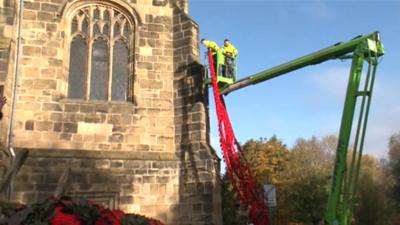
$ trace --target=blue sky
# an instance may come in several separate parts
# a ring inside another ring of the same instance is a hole
[[[298,1],[221,1],[189,0],[189,14],[200,26],[200,38],[213,40],[221,44],[226,37],[239,49],[238,74],[239,79],[332,45],[340,41],[347,41],[360,34],[368,34],[375,31],[380,31],[386,52],[378,68],[365,145],[365,152],[380,157],[386,157],[389,136],[400,131],[400,80],[399,72],[400,58],[400,1],[326,1],[320,0]],[[290,147],[294,144],[295,140],[300,137],[309,138],[313,135],[320,137],[331,134],[338,134],[350,65],[350,61],[335,60],[302,69],[266,82],[239,90],[228,95],[225,99],[237,139],[242,143],[252,138],[271,137],[274,133]],[[212,145],[219,151],[218,137],[214,104],[211,102],[210,108]],[[202,46],[201,52],[206,51]]]

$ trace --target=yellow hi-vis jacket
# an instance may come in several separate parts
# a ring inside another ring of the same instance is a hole
[[[214,42],[212,41],[205,41],[203,42],[204,44],[207,48],[210,48],[214,51],[212,52],[217,52],[219,50],[219,46]]]
[[[231,44],[227,45],[229,46],[224,46],[224,49],[223,47],[222,52],[223,54],[233,58],[237,56],[238,54],[238,50]]]

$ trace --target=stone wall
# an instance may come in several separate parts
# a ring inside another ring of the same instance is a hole
[[[9,49],[10,47],[11,35],[10,33],[12,29],[11,29],[13,22],[13,16],[14,11],[13,7],[10,6],[5,3],[0,1],[0,85],[4,85],[8,68]]]
[[[174,16],[174,46],[175,78],[174,84],[175,96],[175,139],[176,149],[179,153],[182,161],[180,181],[181,214],[181,220],[189,224],[203,224],[200,222],[209,220],[209,224],[222,224],[222,219],[219,178],[219,162],[214,150],[210,147],[209,132],[208,109],[208,92],[207,87],[204,82],[204,67],[199,63],[198,26],[191,18],[184,14],[180,13],[178,8],[177,12]]]
[[[68,195],[74,197],[87,197],[93,201],[104,204],[111,208],[119,208],[127,212],[134,212],[158,218],[168,224],[179,224],[176,213],[170,213],[179,209],[178,199],[179,185],[177,181],[179,164],[176,155],[169,153],[162,154],[149,152],[140,154],[134,152],[96,151],[74,150],[62,151],[54,149],[31,149],[30,155],[18,175],[18,179],[14,182],[12,199],[17,199],[23,202],[32,202],[48,198],[55,191],[58,180],[66,168],[70,168],[69,182],[66,188]]]
[[[69,50],[68,27],[69,18],[62,17],[68,15],[69,10],[73,10],[75,4],[89,3],[85,1],[68,1],[72,4],[66,6],[60,15],[56,14],[58,9],[63,8],[62,1],[54,1],[50,3],[46,0],[36,0],[31,2],[26,1],[24,5],[23,37],[21,58],[17,108],[15,112],[14,144],[19,147],[42,148],[82,149],[95,150],[105,150],[109,149],[149,151],[174,151],[173,135],[172,68],[173,61],[172,54],[171,26],[167,15],[173,12],[171,8],[163,7],[161,11],[157,6],[138,5],[138,12],[142,12],[144,19],[153,16],[144,14],[145,11],[160,11],[161,16],[156,16],[156,22],[140,24],[141,18],[136,18],[138,44],[135,49],[135,59],[134,102],[121,103],[117,102],[97,102],[82,100],[67,99]]]
[[[13,134],[11,142],[14,149],[30,149],[30,156],[17,177],[13,191],[13,199],[29,203],[46,197],[54,191],[58,179],[66,167],[72,167],[71,181],[68,194],[75,196],[87,196],[92,199],[129,212],[136,212],[156,217],[169,224],[195,225],[206,224],[221,224],[221,205],[219,189],[219,161],[210,145],[209,139],[207,90],[203,83],[203,68],[199,62],[198,26],[187,14],[187,1],[147,0],[67,0],[24,0],[21,51],[17,95],[15,105]],[[86,4],[102,4],[127,14],[135,25],[134,66],[131,86],[133,91],[132,101],[122,102],[68,99],[68,87],[70,40],[69,24],[73,10]],[[0,135],[1,145],[5,145],[10,108],[5,108],[6,116],[2,123]],[[14,70],[8,69],[5,85],[6,96],[11,97],[14,75]],[[8,58],[8,66],[12,65],[16,57],[15,51],[16,35],[13,35]],[[17,33],[14,25],[12,34]]]
[[[15,67],[16,43],[15,34],[18,28],[15,26],[17,14],[17,6],[14,0],[0,0],[0,85],[2,89],[2,94],[8,98],[8,102],[10,102],[11,92],[12,92],[11,88]],[[3,108],[2,112],[3,114],[3,118],[0,122],[0,148],[6,144],[6,139],[9,121],[10,104],[6,104]]]
[[[4,85],[8,69],[9,49],[10,49],[11,41],[14,19],[14,12],[15,14],[14,5],[11,0],[0,0],[0,85]]]

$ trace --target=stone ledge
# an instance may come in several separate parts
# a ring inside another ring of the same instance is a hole
[[[78,158],[99,159],[122,160],[146,160],[169,161],[179,161],[180,159],[177,153],[150,152],[144,152],[112,151],[105,151],[83,150],[64,150],[56,149],[58,150],[50,149],[29,149],[29,157],[36,158]],[[16,151],[21,150],[20,148],[16,148]]]

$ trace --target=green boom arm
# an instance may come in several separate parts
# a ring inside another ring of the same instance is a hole
[[[379,33],[375,32],[365,36],[361,36],[356,38],[346,43],[339,43],[327,48],[310,54],[305,56],[280,65],[272,68],[247,77],[238,81],[231,85],[221,91],[221,94],[227,94],[231,92],[247,86],[256,84],[279,76],[304,67],[311,65],[319,64],[319,63],[333,59],[337,59],[347,54],[355,51],[357,47],[361,45],[365,45],[369,46],[373,54],[383,55],[383,47],[380,42]]]
[[[221,94],[226,94],[244,87],[262,82],[310,65],[314,65],[331,59],[352,58],[352,64],[348,84],[341,124],[340,129],[334,170],[332,178],[331,190],[329,194],[325,218],[325,222],[329,225],[347,225],[351,224],[352,210],[354,203],[355,193],[358,187],[358,176],[360,168],[362,152],[368,115],[378,58],[384,54],[384,49],[377,31],[368,35],[355,38],[345,43],[339,43],[327,48],[261,72],[240,80],[230,85],[221,91]],[[347,159],[348,149],[358,96],[362,98],[359,109],[358,122],[356,129],[353,153],[351,159],[351,163],[347,165]],[[364,61],[368,63],[368,70],[365,76],[362,75]],[[364,84],[364,89],[360,91],[359,88],[362,76],[365,79]]]

